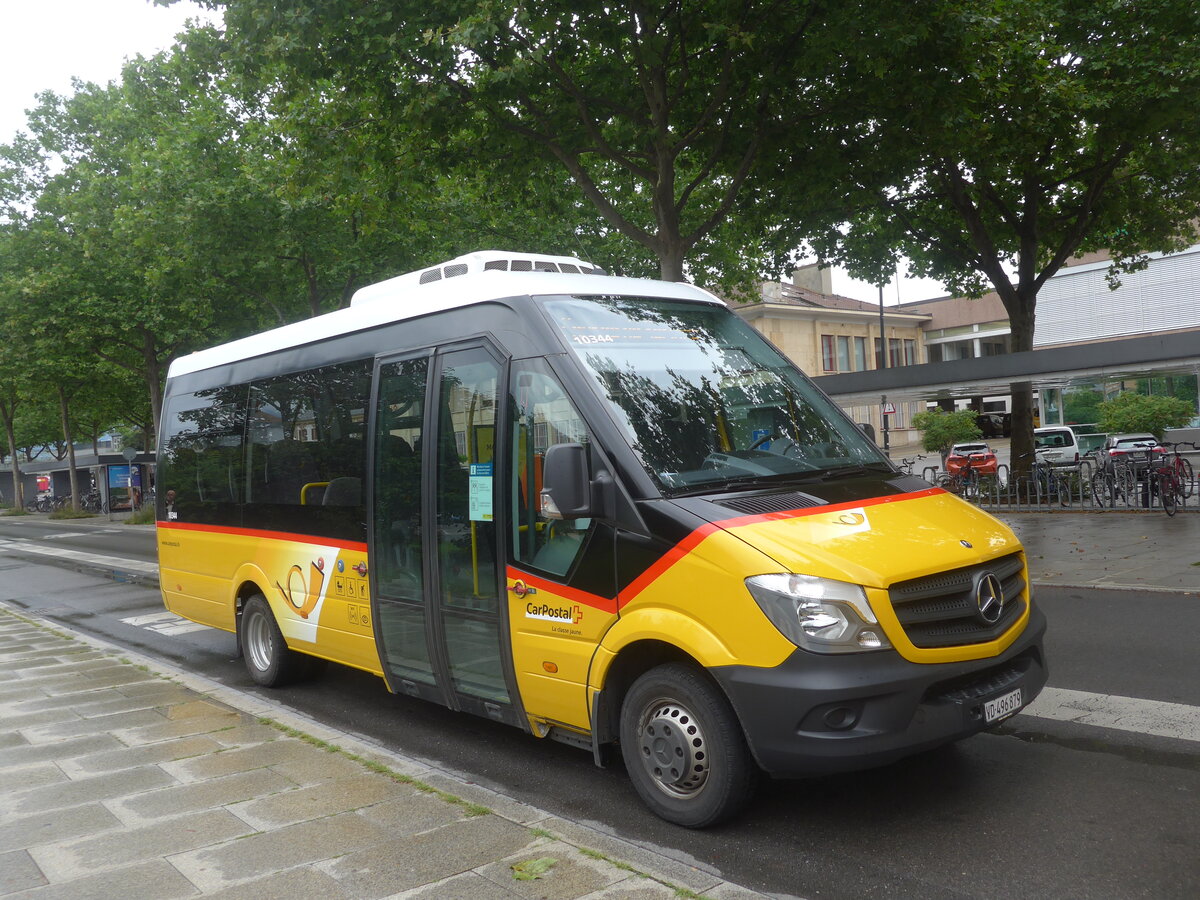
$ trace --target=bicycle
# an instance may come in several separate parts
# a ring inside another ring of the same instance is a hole
[[[92,489],[83,499],[81,503],[81,508],[85,511],[95,513],[108,513],[109,509],[107,501],[102,498],[98,490]]]
[[[1178,450],[1175,455],[1156,460],[1152,450],[1146,450],[1145,473],[1149,489],[1156,494],[1167,516],[1174,516],[1178,506],[1184,503],[1187,496],[1181,474],[1185,468],[1176,461],[1187,462],[1179,457]],[[1186,468],[1190,472],[1190,464]]]
[[[913,474],[913,467],[917,462],[926,458],[924,455],[918,455],[912,458],[902,457],[898,462],[898,466],[904,473],[909,475]]]
[[[979,497],[983,476],[980,470],[987,460],[987,456],[982,453],[968,453],[964,458],[963,464],[954,472],[943,473],[938,477],[937,484],[947,490],[973,501]]]
[[[1200,445],[1190,442],[1165,442],[1161,445],[1165,447],[1172,456],[1169,464],[1174,467],[1181,491],[1180,496],[1185,500],[1191,497],[1196,490],[1195,473],[1189,460],[1181,454],[1179,447],[1189,447],[1194,450],[1200,449]]]
[[[1058,468],[1037,458],[1036,454],[1024,454],[1021,458],[1033,457],[1028,484],[1036,495],[1038,503],[1042,502],[1043,497],[1048,501],[1057,500],[1061,507],[1071,506],[1079,477],[1077,472],[1059,472]]]

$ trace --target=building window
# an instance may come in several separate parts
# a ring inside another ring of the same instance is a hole
[[[853,371],[863,371],[867,369],[867,363],[866,359],[867,349],[866,337],[854,337],[854,350]]]
[[[823,370],[827,372],[832,372],[836,371],[836,364],[834,336],[830,335],[821,335],[822,349],[822,362]]]
[[[837,336],[837,363],[838,371],[843,372],[852,371],[850,353],[850,338],[847,336]]]
[[[916,340],[908,339],[903,340],[904,356],[904,365],[917,365],[916,348]]]

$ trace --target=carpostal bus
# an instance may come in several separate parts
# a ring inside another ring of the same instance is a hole
[[[600,764],[618,747],[637,792],[655,813],[682,826],[702,827],[730,817],[746,804],[759,776],[809,776],[875,766],[979,732],[1024,708],[1044,686],[1043,616],[1033,604],[1022,546],[1006,526],[951,494],[899,471],[807,377],[715,297],[691,285],[612,277],[578,259],[488,251],[360,289],[348,308],[181,358],[169,370],[159,448],[157,530],[165,605],[180,616],[235,633],[251,677],[267,687],[302,678],[328,660],[377,674],[390,689],[591,749]]]

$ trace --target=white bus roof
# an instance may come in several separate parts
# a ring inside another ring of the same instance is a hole
[[[170,378],[431,313],[514,296],[558,294],[579,295],[631,295],[721,303],[714,295],[691,284],[606,276],[600,268],[574,258],[500,251],[488,251],[468,254],[430,268],[416,271],[358,289],[352,298],[350,307],[250,336],[182,357],[170,364]]]

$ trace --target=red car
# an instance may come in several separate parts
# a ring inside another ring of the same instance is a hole
[[[985,443],[963,443],[954,445],[946,459],[945,464],[946,471],[953,476],[964,470],[968,465],[980,475],[997,475],[998,463],[995,452]]]

